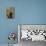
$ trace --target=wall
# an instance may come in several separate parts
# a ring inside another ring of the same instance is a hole
[[[0,1],[0,45],[1,43],[8,43],[7,35],[8,36],[9,32],[13,31],[12,32],[19,32],[17,31],[17,24],[46,24],[46,0],[12,0],[12,1],[11,0],[10,1],[9,0],[2,0],[2,2]],[[6,13],[5,12],[6,12],[6,9],[7,7],[12,6],[15,7],[16,10],[16,18],[15,19],[12,19],[10,20],[6,18]],[[10,2],[11,1],[11,2]]]
[[[15,1],[3,0],[5,1],[2,0],[0,3],[0,44],[7,44],[9,42],[8,39],[8,34],[11,32],[16,32],[16,35],[18,31],[17,30],[17,25],[18,21],[17,20],[17,16],[15,16],[15,19],[7,19],[6,12],[7,7],[13,6],[12,7],[16,7],[16,1]],[[14,42],[17,42],[17,38],[16,41]],[[16,9],[17,8],[15,8],[15,9]]]
[[[18,23],[23,24],[46,24],[46,0],[16,0],[16,15],[20,16],[19,17],[20,22]],[[18,14],[17,15],[17,13],[18,13]]]

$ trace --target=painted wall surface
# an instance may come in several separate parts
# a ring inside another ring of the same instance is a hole
[[[17,20],[17,15],[15,19],[7,19],[6,13],[6,9],[11,6],[11,7],[16,7],[16,1],[3,0],[1,0],[0,5],[0,44],[4,43],[2,44],[4,44],[9,42],[8,38],[8,34],[11,32],[16,32],[17,35],[17,25],[18,21]],[[17,38],[15,42],[17,43]],[[15,9],[16,9],[17,8],[15,8]]]
[[[9,32],[16,32],[17,35],[18,30],[17,30],[17,24],[46,24],[46,0],[12,0],[12,1],[11,0],[9,1],[9,0],[2,0],[2,1],[0,1],[0,45],[1,43],[8,43],[8,39],[7,39]],[[15,10],[16,12],[15,12],[15,19],[8,19],[6,18],[6,9],[7,7],[12,6],[15,7]],[[16,42],[18,41],[16,40]],[[10,1],[11,1],[11,2]]]
[[[20,22],[18,23],[25,24],[46,24],[46,0],[17,0],[16,3],[16,15],[20,17],[19,18]]]

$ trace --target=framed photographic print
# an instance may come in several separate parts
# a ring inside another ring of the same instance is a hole
[[[15,17],[15,8],[14,7],[10,7],[6,9],[6,15],[8,19],[14,19]]]

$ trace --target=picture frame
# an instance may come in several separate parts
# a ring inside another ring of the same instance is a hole
[[[6,10],[6,15],[8,19],[14,19],[15,17],[15,8],[13,7],[8,7]]]

